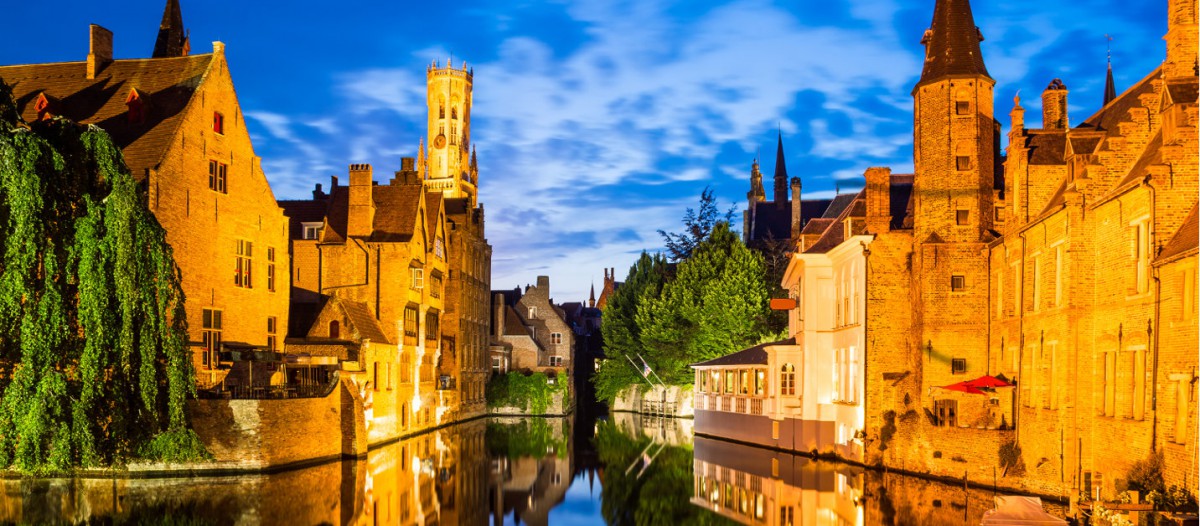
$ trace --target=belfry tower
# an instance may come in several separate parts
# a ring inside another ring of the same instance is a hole
[[[452,65],[452,61],[448,60],[443,68],[435,61],[427,68],[428,147],[424,160],[427,166],[419,167],[425,174],[426,189],[444,192],[446,198],[466,198],[473,208],[477,198],[478,168],[470,145],[470,117],[472,102],[473,71],[464,62],[456,70]]]

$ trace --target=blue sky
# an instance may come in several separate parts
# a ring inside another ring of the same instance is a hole
[[[555,301],[585,300],[590,283],[600,284],[604,267],[616,267],[621,277],[641,250],[661,247],[657,229],[677,230],[685,207],[694,205],[707,184],[726,205],[744,206],[750,163],[761,150],[768,179],[773,170],[776,128],[783,130],[789,175],[802,177],[805,198],[858,189],[867,166],[891,166],[897,172],[911,171],[911,90],[921,70],[921,35],[931,19],[933,0],[832,0],[789,2],[730,0],[538,2],[505,1],[391,2],[297,0],[289,3],[182,0],[183,14],[196,53],[210,52],[213,39],[223,41],[254,143],[277,198],[300,198],[351,163],[372,163],[381,181],[398,169],[401,156],[415,156],[424,123],[424,69],[432,60],[465,59],[474,69],[473,141],[479,152],[481,198],[487,213],[488,237],[494,248],[493,289],[511,288],[550,274]],[[1051,0],[1047,1],[975,0],[973,6],[987,68],[996,81],[996,112],[1007,132],[1013,95],[1021,89],[1030,126],[1040,121],[1040,92],[1052,78],[1061,77],[1069,87],[1072,124],[1096,110],[1102,98],[1107,33],[1113,35],[1113,62],[1118,92],[1146,75],[1163,60],[1166,0]],[[87,52],[87,23],[111,28],[118,59],[150,56],[164,0],[116,2],[61,0],[52,6],[23,1],[5,7],[7,33],[0,64],[84,60]]]

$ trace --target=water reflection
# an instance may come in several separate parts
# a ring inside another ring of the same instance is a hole
[[[0,523],[35,524],[367,524],[498,526],[558,524],[669,525],[681,524],[846,525],[886,525],[919,524],[977,525],[991,504],[992,492],[889,474],[691,435],[690,421],[617,414],[599,421],[587,417],[482,419],[423,434],[371,450],[366,460],[329,463],[275,474],[184,479],[70,479],[4,480],[0,504]],[[1062,508],[1049,509],[1061,517]]]

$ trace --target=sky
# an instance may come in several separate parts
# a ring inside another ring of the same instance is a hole
[[[912,89],[921,71],[923,49],[919,42],[932,17],[933,0],[809,0],[788,2],[759,0],[605,0],[569,1],[471,0],[436,2],[182,0],[182,10],[194,53],[212,52],[211,41],[222,40],[256,152],[278,199],[300,199],[354,163],[372,163],[378,180],[387,181],[405,156],[415,157],[425,124],[425,68],[433,61],[467,62],[474,70],[473,144],[478,148],[480,195],[493,254],[493,290],[534,284],[538,275],[551,276],[551,296],[558,302],[586,300],[591,285],[602,286],[603,268],[615,268],[620,280],[641,251],[661,251],[660,230],[679,231],[685,208],[696,206],[701,192],[711,186],[724,209],[737,206],[734,228],[739,229],[751,164],[761,153],[769,200],[777,132],[782,134],[789,175],[802,178],[804,199],[861,189],[864,168],[889,165],[896,173],[912,172]],[[1030,127],[1040,122],[1040,93],[1052,78],[1062,78],[1069,89],[1070,121],[1077,124],[1101,106],[1109,34],[1118,93],[1150,73],[1163,59],[1167,0],[974,0],[973,8],[986,66],[997,83],[995,112],[1007,133],[1013,96],[1020,90]],[[149,57],[166,1],[58,0],[51,15],[41,2],[17,2],[5,7],[7,23],[0,65],[83,60],[87,53],[87,25],[94,22],[113,31],[116,58]]]

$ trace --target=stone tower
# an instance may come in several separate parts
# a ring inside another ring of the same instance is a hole
[[[992,189],[995,185],[998,125],[993,116],[993,90],[995,83],[986,70],[979,44],[984,39],[974,22],[968,0],[937,0],[933,20],[922,41],[926,49],[924,67],[920,79],[912,93],[914,98],[915,238],[919,243],[933,234],[948,242],[977,242],[992,225]]]
[[[473,209],[477,196],[477,168],[470,142],[470,118],[472,103],[473,70],[468,69],[465,61],[456,70],[449,59],[443,68],[436,61],[427,69],[428,149],[424,161],[427,167],[425,185],[429,190],[440,191],[448,198],[467,198]]]
[[[914,286],[920,291],[915,320],[922,330],[917,345],[930,360],[923,364],[924,387],[948,385],[962,374],[978,376],[988,371],[986,330],[988,291],[986,243],[993,239],[994,201],[1001,197],[996,164],[998,157],[998,125],[993,116],[993,90],[995,83],[986,70],[979,46],[983,38],[974,22],[969,0],[936,0],[931,27],[924,33],[925,61],[920,79],[912,92],[914,99]]]

